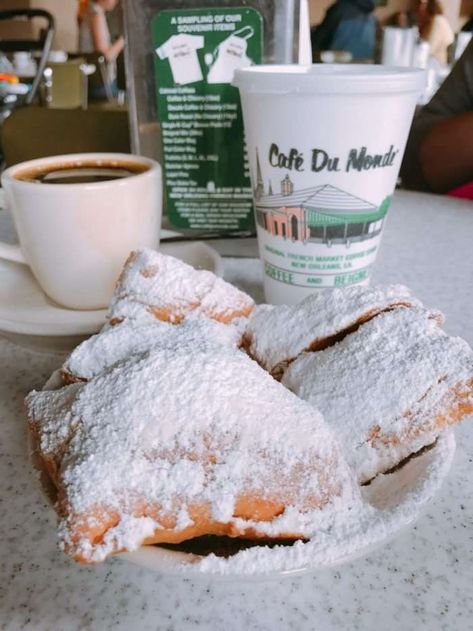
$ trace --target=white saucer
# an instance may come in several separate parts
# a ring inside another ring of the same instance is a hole
[[[27,266],[5,261],[0,259],[0,333],[15,342],[42,350],[52,350],[59,351],[68,350],[76,345],[85,337],[97,332],[104,325],[106,310],[82,311],[66,309],[51,301],[40,288]],[[187,242],[169,243],[161,242],[159,250],[165,254],[174,256],[197,268],[210,270],[221,277],[223,271],[223,263],[221,257],[213,248],[202,242]]]

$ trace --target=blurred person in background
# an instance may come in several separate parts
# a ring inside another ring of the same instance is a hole
[[[119,0],[99,0],[93,1],[89,0],[88,2],[81,1],[79,8],[79,46],[80,52],[87,53],[97,52],[103,54],[107,61],[114,62],[124,47],[124,38],[120,35],[112,44],[110,32],[106,17],[106,13],[114,10]]]
[[[376,0],[337,0],[328,10],[321,24],[313,28],[311,32],[312,48],[314,52],[329,50],[348,51],[355,60],[374,58],[377,24],[373,12]]]
[[[441,63],[446,65],[448,61],[448,49],[455,39],[453,31],[444,13],[440,0],[417,0],[416,14],[419,31],[421,39],[429,43],[430,49],[430,55],[434,57]]]
[[[412,125],[401,170],[402,183],[406,188],[437,193],[448,193],[454,196],[473,199],[473,40],[472,40],[450,74],[429,103],[418,112]]]
[[[79,49],[81,53],[99,53],[103,55],[107,63],[108,80],[112,94],[116,96],[118,91],[116,83],[116,59],[124,49],[124,38],[120,34],[113,43],[107,19],[106,14],[113,11],[118,4],[118,0],[80,0],[78,16],[79,26]],[[105,98],[106,94],[105,88],[95,88],[90,95],[93,98]]]

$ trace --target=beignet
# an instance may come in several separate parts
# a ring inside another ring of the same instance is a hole
[[[320,413],[288,391],[242,352],[215,337],[213,325],[202,318],[199,335],[185,323],[175,328],[180,337],[179,344],[157,346],[128,355],[85,382],[72,383],[56,391],[31,392],[27,399],[30,427],[37,439],[39,453],[58,490],[59,535],[62,546],[75,560],[94,563],[119,550],[132,550],[144,543],[168,542],[173,543],[205,534],[221,534],[265,539],[310,537],[336,517],[353,511],[361,503],[357,485]]]
[[[342,446],[345,457],[356,473],[359,482],[365,482],[381,472],[391,469],[409,455],[432,443],[445,426],[454,424],[473,411],[473,352],[465,340],[446,335],[438,326],[438,313],[421,308],[400,308],[380,314],[334,345],[320,351],[302,354],[285,371],[282,383],[301,398],[310,402],[321,412]]]
[[[247,323],[244,336],[244,345],[250,355],[276,378],[280,378],[285,367],[304,351],[319,350],[335,342],[340,338],[381,312],[393,309],[399,306],[421,306],[420,302],[412,296],[409,289],[401,285],[389,286],[356,286],[339,289],[317,291],[296,305],[258,305]]]

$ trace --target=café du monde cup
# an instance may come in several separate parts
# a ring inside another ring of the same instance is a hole
[[[114,286],[126,259],[133,249],[141,247],[158,248],[161,221],[162,187],[161,167],[157,162],[143,157],[117,153],[87,153],[47,157],[20,163],[5,170],[1,178],[7,208],[12,214],[19,240],[19,246],[0,242],[0,258],[29,265],[43,291],[55,302],[72,309],[97,309],[106,307],[112,295]]]
[[[378,251],[384,223],[398,175],[416,103],[425,85],[423,70],[369,65],[320,65],[310,66],[263,65],[237,70],[233,82],[240,90],[255,209],[260,256],[264,264],[264,282],[266,301],[277,304],[298,302],[316,289],[347,286],[369,282],[370,273]]]

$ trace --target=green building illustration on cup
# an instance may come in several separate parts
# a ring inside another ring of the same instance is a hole
[[[323,243],[330,247],[334,244],[344,243],[347,248],[353,243],[372,239],[381,234],[385,217],[392,197],[387,195],[379,207],[374,204],[330,184],[325,184],[298,190],[294,190],[294,184],[288,174],[280,181],[280,191],[275,193],[270,182],[266,193],[259,160],[258,154],[256,160],[257,167],[256,184],[254,191],[256,221],[258,225],[272,235],[301,242]]]

